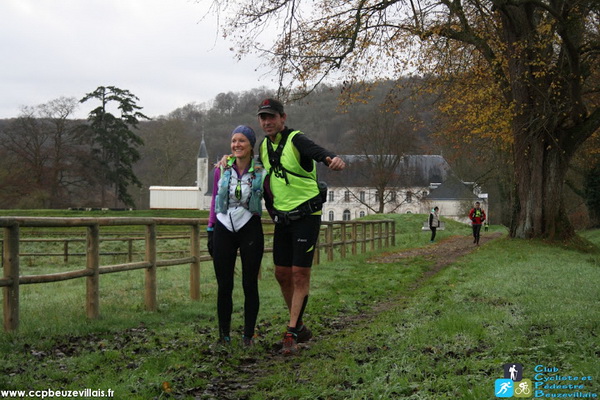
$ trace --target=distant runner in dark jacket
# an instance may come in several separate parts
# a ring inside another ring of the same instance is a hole
[[[431,212],[429,218],[429,227],[432,233],[431,232],[431,237],[430,242],[434,242],[435,237],[437,228],[440,226],[439,216],[438,211],[439,213],[439,207],[436,206]]]

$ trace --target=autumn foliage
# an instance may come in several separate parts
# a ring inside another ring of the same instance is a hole
[[[600,3],[596,0],[433,0],[369,1],[319,0],[305,2],[297,0],[246,0],[233,3],[214,1],[214,9],[231,17],[224,32],[238,41],[240,56],[255,49],[271,60],[281,88],[281,96],[301,96],[327,78],[344,81],[351,85],[384,77],[395,78],[412,73],[437,80],[444,88],[445,100],[442,106],[450,121],[445,133],[453,136],[456,144],[470,140],[491,148],[481,152],[510,151],[513,183],[511,236],[524,238],[539,237],[560,239],[572,236],[574,231],[567,217],[563,198],[565,175],[581,147],[600,127],[600,108],[594,97],[600,88],[598,77],[600,65]]]

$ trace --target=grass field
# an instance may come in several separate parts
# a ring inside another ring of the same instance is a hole
[[[265,259],[260,285],[261,301],[256,347],[249,350],[240,348],[238,336],[230,348],[216,346],[215,276],[207,262],[201,268],[201,302],[188,300],[189,270],[184,267],[170,267],[159,270],[159,312],[151,313],[143,311],[143,271],[103,275],[100,299],[102,317],[98,320],[86,321],[83,304],[85,281],[76,280],[40,285],[26,285],[21,288],[21,328],[17,334],[0,334],[0,390],[56,390],[111,389],[116,399],[397,399],[494,399],[494,382],[503,377],[503,364],[516,363],[523,364],[523,376],[537,386],[537,399],[559,394],[592,393],[600,396],[600,352],[598,344],[600,321],[600,231],[581,232],[581,240],[573,244],[554,244],[537,241],[498,239],[465,256],[426,280],[423,275],[432,267],[432,260],[422,256],[391,263],[372,262],[375,254],[370,253],[314,266],[310,300],[305,319],[317,337],[298,356],[283,359],[272,351],[285,328],[286,312],[278,287],[274,279],[269,254]],[[435,253],[437,246],[428,244],[428,233],[419,231],[424,215],[393,215],[397,222],[397,251],[426,245]],[[470,241],[468,227],[448,221],[446,230],[438,234],[439,240],[459,235]],[[240,282],[236,282],[233,324],[241,337],[242,299]],[[580,389],[551,389],[549,384],[582,384]]]

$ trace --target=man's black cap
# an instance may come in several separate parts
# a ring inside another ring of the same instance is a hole
[[[258,109],[257,115],[264,114],[280,115],[284,114],[284,108],[283,104],[279,101],[271,98],[266,98],[268,99],[263,100],[259,106]]]

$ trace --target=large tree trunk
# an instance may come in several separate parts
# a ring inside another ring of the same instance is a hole
[[[548,67],[540,67],[540,60],[548,60],[552,52],[552,43],[540,43],[536,33],[537,19],[531,5],[504,5],[502,8],[504,36],[507,44],[508,60],[507,70],[510,89],[507,93],[507,99],[514,107],[514,116],[512,121],[514,165],[515,171],[515,200],[510,232],[512,237],[531,238],[565,239],[574,235],[574,231],[566,214],[563,199],[564,178],[574,153],[584,140],[573,138],[573,132],[566,129],[565,122],[556,116],[573,110],[573,99],[564,91],[558,95],[549,92],[552,76]]]
[[[574,231],[566,214],[563,199],[563,183],[569,162],[563,150],[554,143],[549,143],[550,137],[543,138],[538,135],[522,133],[515,138],[515,168],[516,198],[515,206],[511,228],[511,237],[528,238],[540,237],[552,239],[565,239],[573,236]]]

